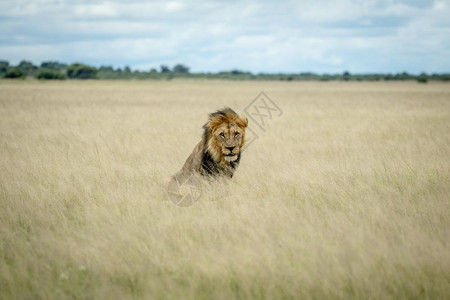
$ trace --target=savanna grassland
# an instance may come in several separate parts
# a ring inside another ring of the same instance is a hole
[[[349,83],[186,81],[95,81],[42,82],[28,81],[0,81],[0,299],[127,299],[131,298],[212,299],[310,299],[449,299],[450,293],[450,84],[405,82]],[[243,153],[240,167],[230,183],[205,186],[199,201],[191,207],[180,208],[167,199],[166,188],[170,176],[179,170],[198,141],[208,113],[228,105],[240,113],[262,90],[283,109],[283,115],[272,120],[264,133],[249,123],[259,136]]]

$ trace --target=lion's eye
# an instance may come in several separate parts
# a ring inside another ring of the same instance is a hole
[[[223,132],[219,134],[220,136],[224,138],[225,136],[225,134]]]
[[[236,137],[240,136],[239,135],[239,133],[237,132],[233,135]]]

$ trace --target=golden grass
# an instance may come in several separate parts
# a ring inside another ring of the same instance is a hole
[[[450,295],[450,85],[437,83],[422,85],[415,83],[305,83],[199,81],[143,82],[0,82],[0,299],[118,298],[228,299],[267,298],[449,299]],[[179,170],[198,141],[208,113],[227,105],[239,112],[263,89],[285,112],[270,124],[270,128],[244,152],[240,167],[229,185],[206,190],[198,203],[188,208],[177,207],[167,200],[165,186],[169,177]]]

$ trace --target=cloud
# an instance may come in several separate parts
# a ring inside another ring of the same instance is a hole
[[[445,72],[449,71],[450,22],[448,17],[450,10],[448,1],[355,1],[351,0],[329,1],[291,1],[280,3],[269,1],[229,2],[225,5],[219,1],[195,1],[191,2],[173,1],[131,1],[126,3],[122,1],[17,1],[0,2],[0,58],[16,63],[23,59],[29,59],[36,63],[55,59],[67,62],[80,61],[96,65],[132,66],[146,69],[164,64],[184,63],[190,66],[192,71],[216,71],[236,68],[258,72],[339,72],[346,70],[353,72],[391,72],[398,71],[421,72]]]

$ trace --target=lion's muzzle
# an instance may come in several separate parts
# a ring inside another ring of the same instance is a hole
[[[224,157],[227,162],[232,162],[236,160],[237,160],[238,156],[239,155],[228,155],[224,156]]]

